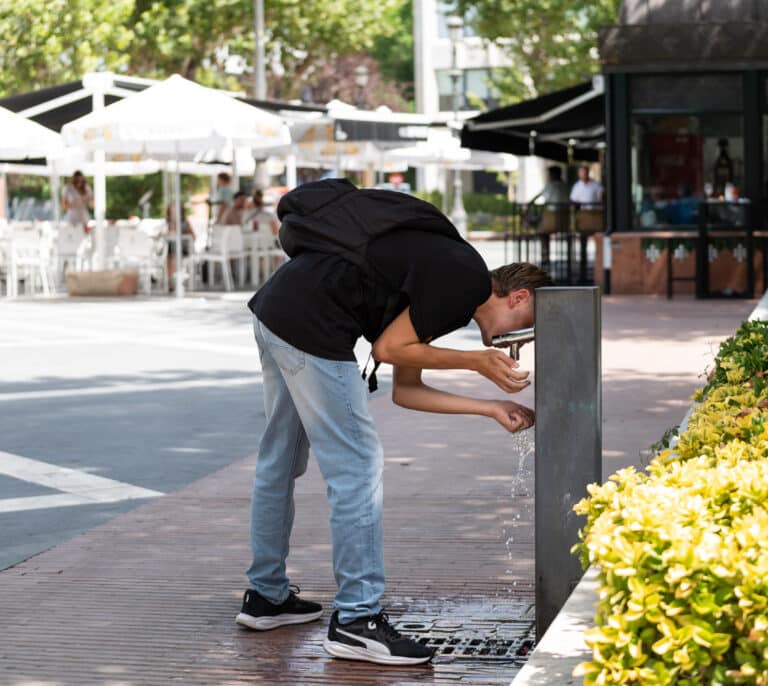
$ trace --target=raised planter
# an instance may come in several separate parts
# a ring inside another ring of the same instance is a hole
[[[594,626],[595,606],[597,602],[597,569],[591,566],[585,574],[548,630],[538,642],[528,661],[512,682],[512,686],[574,686],[582,683],[582,677],[573,676],[573,671],[577,665],[591,659],[592,653],[584,641],[584,632]],[[768,293],[767,291],[750,316],[748,320],[768,320]],[[684,431],[694,408],[691,407],[681,425],[681,431]]]
[[[67,292],[70,296],[132,296],[138,293],[138,272],[134,270],[105,270],[103,271],[82,271],[78,272],[72,271],[67,272],[65,276],[65,285]]]

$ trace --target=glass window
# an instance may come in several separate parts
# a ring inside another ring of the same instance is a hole
[[[632,196],[635,226],[646,228],[667,225],[690,226],[698,223],[699,204],[706,199],[732,201],[738,200],[743,183],[744,146],[741,115],[729,114],[637,115],[632,116],[631,131]]]
[[[464,71],[465,90],[467,94],[486,101],[490,98],[492,94],[489,82],[490,71],[487,69],[468,69]]]
[[[636,76],[631,78],[631,109],[636,110],[663,110],[720,112],[725,111],[735,112],[742,110],[742,83],[740,75],[701,75],[685,74],[666,76]]]
[[[462,71],[462,76],[459,80],[460,100],[460,110],[471,110],[478,109],[478,99],[486,106],[490,108],[498,105],[498,96],[489,83],[490,69],[467,69]],[[439,98],[439,111],[453,111],[453,84],[449,70],[437,70],[436,74]]]
[[[764,114],[762,116],[762,146],[763,150],[762,155],[762,207],[763,209],[761,213],[762,216],[763,228],[768,228],[768,78],[763,78],[763,91],[762,106]]]

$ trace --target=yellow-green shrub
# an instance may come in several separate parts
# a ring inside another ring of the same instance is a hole
[[[578,549],[583,563],[598,565],[600,588],[595,627],[585,637],[594,657],[577,668],[587,685],[596,684],[756,684],[768,686],[768,383],[764,382],[768,365],[768,322],[752,322],[743,324],[736,336],[723,343],[709,381],[677,445],[658,454],[644,472],[626,468],[611,477],[605,484],[589,486],[589,495],[574,508],[588,517]]]

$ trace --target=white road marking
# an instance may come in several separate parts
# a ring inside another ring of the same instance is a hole
[[[145,345],[153,347],[222,353],[227,355],[244,356],[252,359],[258,356],[257,348],[251,337],[236,334],[231,337],[244,340],[244,345],[224,345],[211,342],[168,337],[164,338],[160,337],[131,338],[127,336],[123,337],[103,335],[61,337],[54,341],[46,339],[33,338],[21,339],[13,341],[0,340],[0,348],[56,347],[58,349],[67,346],[121,345],[128,343],[132,345]]]
[[[95,502],[79,496],[64,493],[40,496],[0,499],[0,514],[4,513],[63,507],[87,504],[92,504]]]
[[[120,502],[118,501],[159,497],[165,494],[160,492],[135,486],[82,471],[63,467],[5,452],[0,451],[0,474],[63,492],[50,495],[0,499],[0,513],[88,504]]]
[[[89,387],[77,387],[65,389],[0,393],[0,402],[30,400],[50,399],[89,396],[105,395],[186,389],[209,387],[234,387],[248,385],[256,385],[258,379],[254,376],[225,379],[202,379],[172,382],[160,382],[156,383],[142,382],[128,383]]]

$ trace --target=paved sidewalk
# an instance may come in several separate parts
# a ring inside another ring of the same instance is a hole
[[[330,660],[321,649],[333,592],[325,490],[314,463],[297,484],[297,518],[288,570],[306,596],[323,601],[328,611],[321,622],[257,635],[234,626],[248,561],[247,520],[253,457],[248,457],[165,497],[156,499],[0,574],[0,614],[4,633],[0,646],[0,685],[60,684],[117,686],[177,683],[228,686],[251,684],[507,684],[517,671],[514,661],[453,660],[444,656],[432,667],[413,669],[391,668]],[[516,621],[529,621],[533,579],[532,476],[533,458],[525,436],[508,436],[489,419],[415,414],[397,408],[381,393],[371,403],[385,446],[385,531],[388,578],[386,605],[392,614],[447,630],[455,628],[502,640]],[[607,297],[604,301],[604,448],[606,472],[640,460],[641,451],[682,418],[710,350],[748,314],[754,303]],[[493,394],[494,388],[468,374],[435,371],[428,376],[436,385],[459,392]],[[473,332],[460,332],[451,341],[469,348]],[[522,366],[531,363],[532,350],[523,350]],[[530,389],[519,400],[533,402]]]

